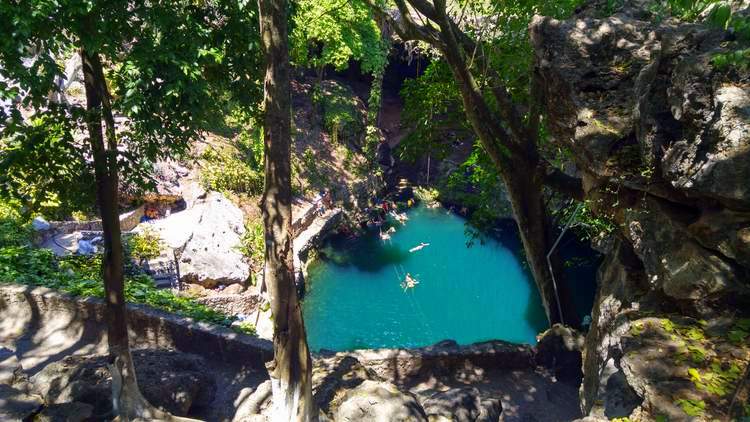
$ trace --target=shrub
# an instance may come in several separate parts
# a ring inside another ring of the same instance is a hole
[[[259,219],[245,225],[245,234],[243,235],[239,249],[242,254],[247,257],[250,258],[253,263],[263,263],[265,256],[265,252],[264,229],[262,220]]]
[[[344,86],[336,83],[329,83],[325,85],[324,92],[313,96],[314,100],[320,104],[323,112],[323,122],[325,127],[331,136],[333,142],[352,140],[357,143],[364,131],[363,116],[358,107],[356,96],[351,90]]]
[[[28,224],[26,224],[18,210],[7,203],[0,203],[0,247],[13,246],[20,246],[28,243],[30,239],[31,230]]]
[[[161,239],[158,233],[150,227],[146,227],[142,232],[132,235],[127,238],[125,243],[126,249],[126,253],[132,258],[139,262],[156,258],[160,255],[162,247]]]
[[[208,149],[204,153],[202,157],[204,164],[201,174],[201,184],[206,189],[224,192],[228,191],[237,194],[243,193],[250,194],[259,194],[263,191],[264,177],[263,170],[255,170],[250,165],[239,158],[237,153],[233,153],[228,151],[219,151],[212,149]]]
[[[233,325],[233,329],[238,332],[247,334],[251,335],[255,335],[257,334],[255,325],[249,322],[244,321],[238,324]]]

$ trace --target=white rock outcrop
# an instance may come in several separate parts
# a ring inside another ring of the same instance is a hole
[[[181,281],[199,284],[205,287],[214,287],[221,284],[244,283],[250,276],[250,268],[246,259],[239,250],[241,239],[245,231],[243,212],[223,195],[217,192],[208,192],[204,198],[197,200],[193,206],[183,211],[174,213],[165,218],[144,223],[135,228],[136,232],[149,227],[159,234],[165,247],[172,250],[177,258],[177,266]]]

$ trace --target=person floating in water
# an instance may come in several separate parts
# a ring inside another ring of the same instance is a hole
[[[384,241],[392,239],[388,231],[386,232],[382,232],[381,230],[380,235],[380,239]]]
[[[409,252],[413,253],[422,249],[425,247],[430,245],[429,243],[425,243],[423,242],[418,245],[410,249]]]
[[[404,213],[398,213],[394,211],[391,211],[390,214],[393,218],[402,223],[404,223],[408,220],[408,216]]]
[[[411,273],[407,273],[404,280],[402,281],[401,286],[406,292],[409,289],[415,288],[418,283],[419,285],[419,281],[414,278],[409,274]]]

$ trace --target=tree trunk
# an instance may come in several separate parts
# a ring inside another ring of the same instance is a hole
[[[309,421],[317,419],[314,409],[311,384],[312,374],[312,363],[306,340],[306,335],[294,279],[291,204],[292,198],[291,175],[291,107],[286,11],[288,3],[284,0],[259,0],[261,38],[266,62],[264,109],[265,188],[262,201],[266,248],[266,276],[274,327],[274,360],[267,365],[272,383],[273,407],[273,420],[278,421]]]
[[[516,168],[507,169],[503,174],[503,178],[508,191],[528,264],[533,276],[543,304],[548,320],[552,324],[560,322],[577,327],[580,322],[570,299],[570,293],[563,280],[559,259],[556,253],[551,254],[552,273],[547,261],[547,255],[555,240],[551,222],[549,218],[543,196],[543,173],[539,167],[531,163],[524,163],[522,159]],[[557,276],[553,282],[553,274]],[[529,171],[523,169],[537,169]]]
[[[184,418],[176,418],[155,408],[144,399],[139,390],[129,346],[126,311],[124,293],[123,250],[119,217],[117,153],[114,123],[108,92],[99,55],[80,49],[83,66],[84,83],[87,101],[87,114],[86,121],[95,169],[96,194],[102,221],[104,248],[102,266],[107,314],[108,342],[110,359],[109,367],[112,374],[113,413],[122,421],[141,420],[191,420]],[[102,128],[102,118],[105,123],[107,139],[105,144]]]
[[[544,172],[539,163],[535,145],[524,145],[522,140],[513,139],[513,133],[508,133],[499,123],[501,119],[492,112],[472,75],[457,43],[447,25],[442,31],[444,42],[442,51],[458,84],[467,118],[483,146],[501,175],[509,194],[528,264],[534,278],[549,323],[553,324],[561,321],[557,303],[559,297],[565,323],[574,325],[578,323],[567,294],[557,294],[553,285],[553,276],[548,267],[546,257],[554,241],[551,237],[552,232],[543,197]],[[508,150],[500,145],[512,146],[513,150]],[[503,137],[507,142],[500,142]]]

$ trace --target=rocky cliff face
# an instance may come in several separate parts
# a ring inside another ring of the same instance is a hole
[[[712,57],[727,49],[728,32],[699,24],[665,21],[658,23],[635,0],[610,17],[597,17],[594,7],[588,7],[568,21],[536,17],[530,28],[548,111],[547,124],[556,142],[572,151],[585,188],[587,201],[598,215],[610,219],[617,226],[599,274],[599,289],[586,342],[581,403],[583,413],[595,416],[682,420],[690,416],[724,419],[732,406],[733,415],[741,415],[746,392],[740,391],[732,402],[749,361],[750,303],[750,72],[736,69],[720,71],[711,66]]]

